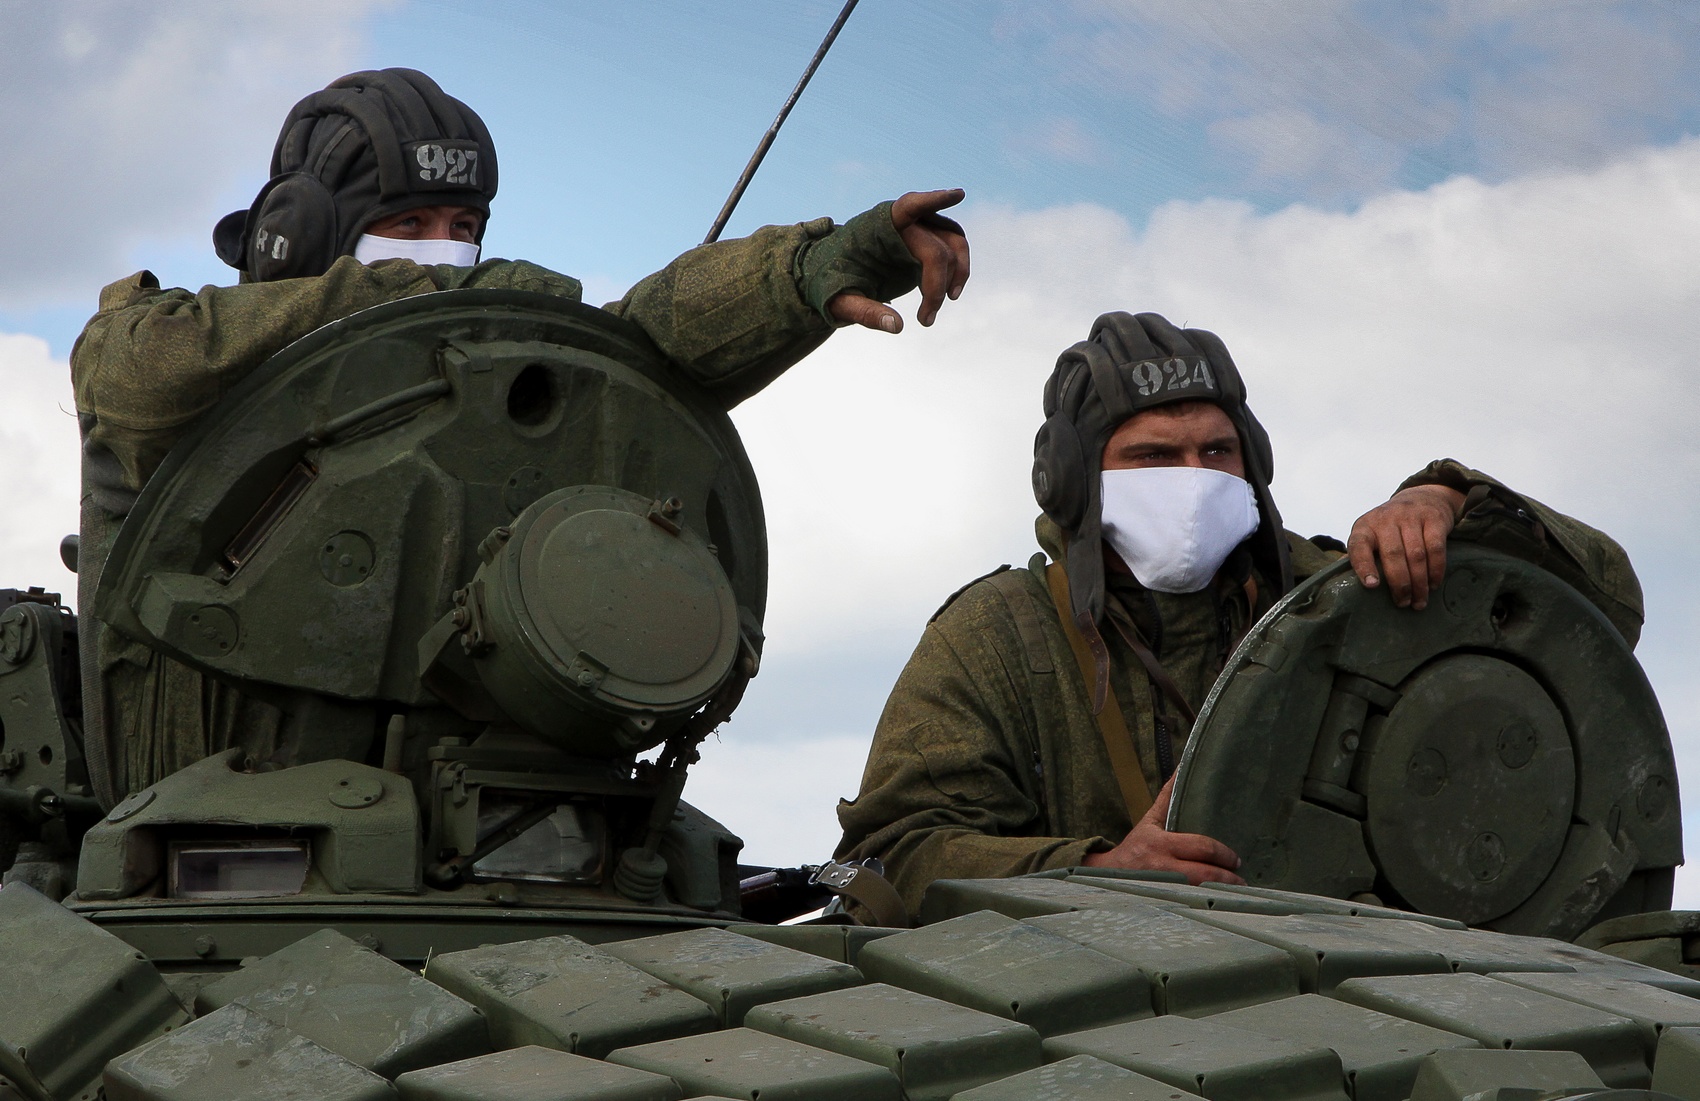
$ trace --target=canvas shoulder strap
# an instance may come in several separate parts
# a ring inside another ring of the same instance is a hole
[[[1095,718],[1131,822],[1137,824],[1151,807],[1152,801],[1131,735],[1113,688],[1108,688]],[[1097,679],[1098,670],[1088,643],[1066,612],[1071,607],[1067,575],[1059,564],[1051,563],[1046,569],[1046,577],[1060,621],[1089,691]]]

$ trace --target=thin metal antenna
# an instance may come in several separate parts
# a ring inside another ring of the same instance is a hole
[[[708,244],[717,240],[775,139],[780,129],[857,4],[859,0],[847,0],[789,97],[764,135],[720,211],[703,243]]]

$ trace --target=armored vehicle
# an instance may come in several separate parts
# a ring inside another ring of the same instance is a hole
[[[1163,876],[1069,868],[1011,880],[938,882],[913,929],[874,867],[767,869],[739,865],[740,840],[679,797],[704,737],[730,714],[761,661],[767,549],[757,481],[728,418],[630,327],[601,311],[525,293],[457,290],[380,306],[326,327],[276,355],[175,448],[112,539],[91,525],[75,547],[85,621],[42,590],[10,591],[0,618],[0,1077],[0,1095],[46,1101],[284,1098],[675,1099],[1354,1098],[1700,1097],[1700,979],[1689,916],[1667,912],[1681,843],[1674,763],[1658,706],[1620,636],[1582,596],[1514,547],[1461,546],[1436,606],[1394,622],[1386,597],[1334,572],[1296,591],[1246,638],[1211,697],[1182,767],[1172,823],[1220,835],[1245,855],[1250,887],[1193,887]],[[243,736],[149,786],[125,790],[145,714],[103,713],[100,676],[134,649],[208,675],[280,716],[265,738]],[[835,893],[852,897],[883,926],[832,914],[784,925]]]

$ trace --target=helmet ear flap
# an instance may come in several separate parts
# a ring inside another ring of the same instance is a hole
[[[333,194],[315,177],[302,171],[276,176],[261,190],[245,219],[242,243],[242,268],[257,282],[324,274],[337,257],[337,216]],[[226,218],[215,232],[215,242],[221,243],[217,234],[225,228]]]
[[[1087,472],[1083,446],[1074,422],[1062,413],[1055,413],[1045,421],[1035,438],[1032,480],[1036,500],[1045,514],[1066,531],[1072,531],[1081,523],[1087,508]]]

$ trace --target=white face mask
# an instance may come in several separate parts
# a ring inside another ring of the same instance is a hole
[[[1205,589],[1232,550],[1259,528],[1260,518],[1251,485],[1235,475],[1206,468],[1179,466],[1102,471],[1101,482],[1103,536],[1146,588],[1166,593],[1188,593]]]
[[[445,239],[401,239],[364,234],[357,239],[354,257],[362,263],[368,264],[378,260],[394,258],[408,259],[422,265],[443,264],[468,268],[478,262],[481,247],[476,243]]]

